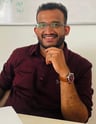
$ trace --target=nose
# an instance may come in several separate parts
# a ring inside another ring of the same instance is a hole
[[[46,24],[48,25],[43,29],[47,32],[45,33],[49,33],[53,31],[53,29],[50,24]]]

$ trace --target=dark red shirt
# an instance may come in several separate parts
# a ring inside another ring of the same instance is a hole
[[[35,45],[33,45],[20,48],[14,50],[7,62],[5,63],[2,71],[0,77],[0,87],[5,90],[10,89],[11,89],[11,93],[6,103],[6,106],[10,106],[9,105],[13,106],[16,111],[16,112],[21,113],[48,117],[60,119],[64,119],[61,113],[60,98],[60,89],[59,76],[55,71],[52,65],[46,65],[45,60],[41,54],[40,53],[39,43]],[[81,100],[82,100],[87,107],[89,112],[89,116],[91,116],[92,104],[92,95],[93,91],[91,87],[92,82],[90,81],[92,80],[91,69],[92,66],[90,62],[84,58],[69,50],[68,49],[66,44],[65,42],[64,52],[67,64],[72,72],[75,74],[75,84],[76,88]]]

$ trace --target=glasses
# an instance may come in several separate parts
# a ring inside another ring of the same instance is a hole
[[[45,23],[41,22],[43,23],[39,23],[35,26],[38,28],[43,29],[47,27],[48,26],[50,26],[52,28],[58,28],[62,26],[65,26],[65,24],[60,23],[56,22],[50,23],[51,24]]]

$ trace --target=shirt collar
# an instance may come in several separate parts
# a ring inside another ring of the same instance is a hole
[[[30,49],[29,50],[29,54],[32,55],[36,55],[40,54],[40,47],[38,42],[37,44],[31,45]]]

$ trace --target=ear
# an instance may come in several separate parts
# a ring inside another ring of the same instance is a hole
[[[38,32],[36,27],[34,27],[34,31],[36,35],[37,33]]]
[[[65,33],[65,35],[68,35],[70,31],[70,26],[66,26],[64,27]]]

